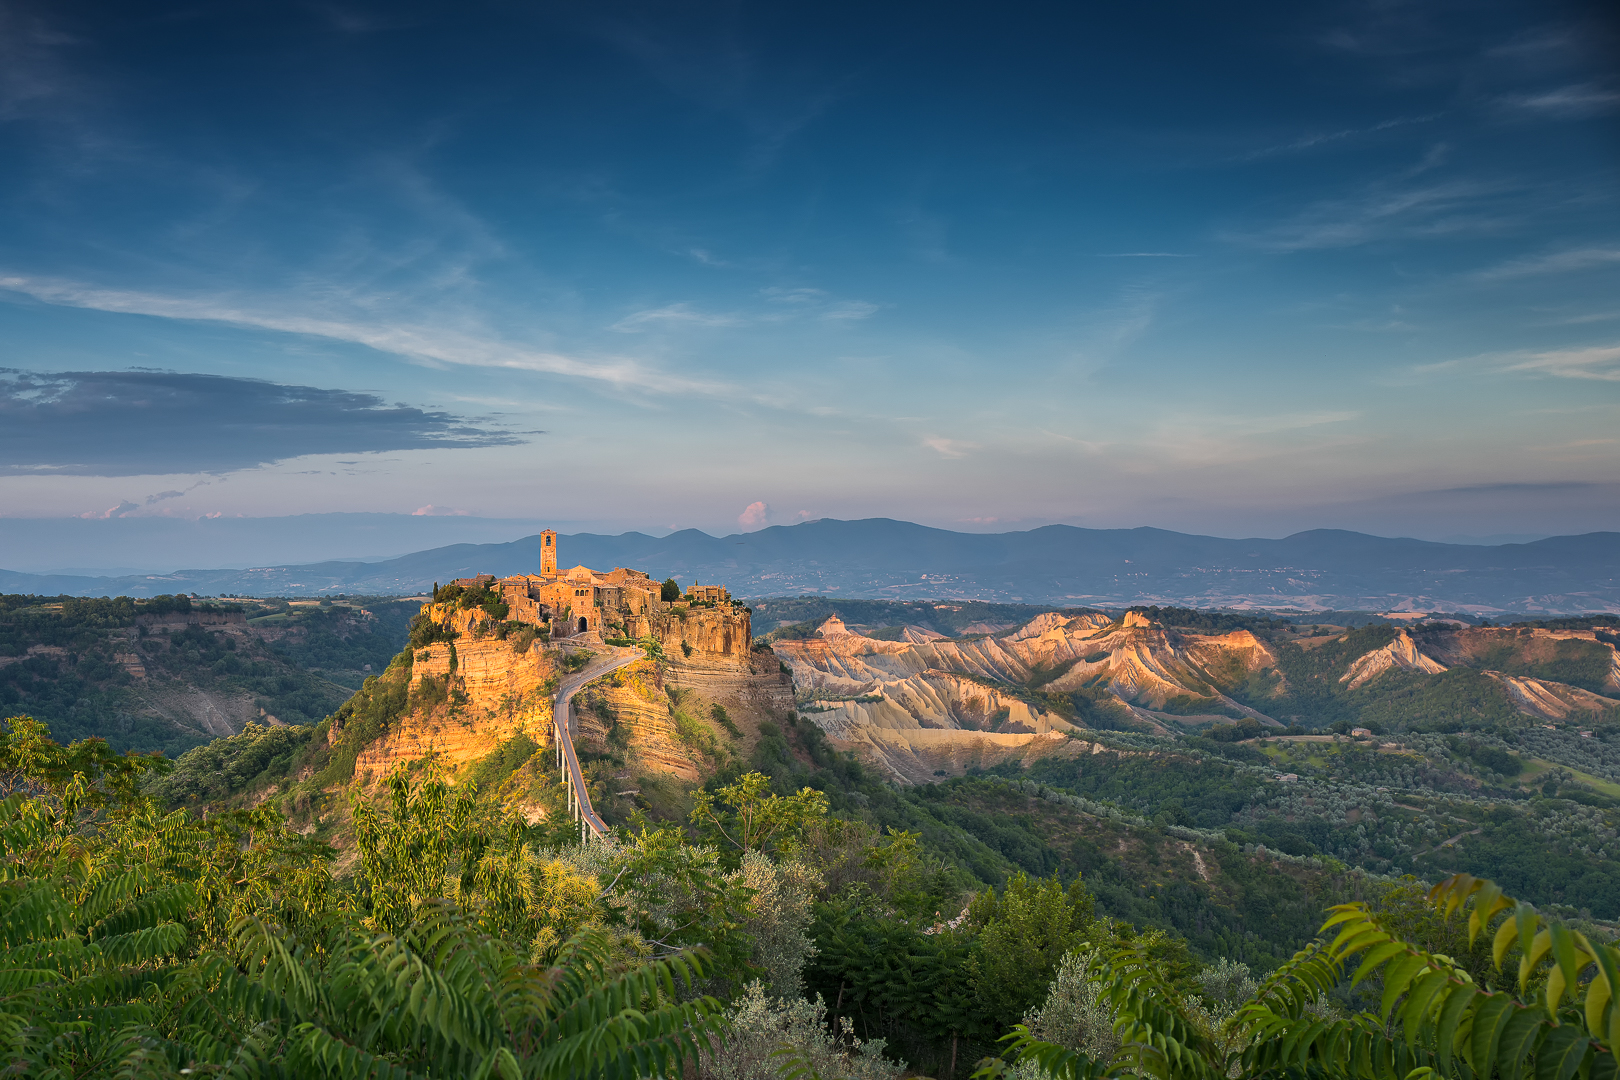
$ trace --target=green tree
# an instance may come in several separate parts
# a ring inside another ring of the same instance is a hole
[[[408,763],[400,762],[387,778],[389,805],[384,815],[373,801],[357,791],[353,801],[354,836],[361,858],[362,874],[367,883],[371,928],[396,934],[415,921],[423,905],[470,890],[485,843],[474,824],[475,794],[471,785],[464,785],[453,793],[443,777],[432,771],[423,782],[412,784]],[[449,880],[453,869],[460,874],[454,886]]]
[[[661,588],[661,601],[668,603],[678,601],[682,595],[682,591],[677,581],[671,577],[663,582]]]
[[[1001,894],[989,889],[975,897],[967,909],[967,924],[978,936],[968,963],[968,978],[979,1000],[987,1004],[995,1028],[1004,1030],[1041,1002],[1064,956],[1080,947],[1094,929],[1094,901],[1078,875],[1066,890],[1056,879],[1038,879],[1019,871],[1009,880]]]
[[[770,791],[770,779],[760,772],[749,772],[734,783],[712,792],[701,790],[695,792],[691,821],[704,834],[739,852],[772,850],[790,853],[803,847],[806,831],[828,815],[828,799],[823,792],[806,786],[793,796],[783,797]]]

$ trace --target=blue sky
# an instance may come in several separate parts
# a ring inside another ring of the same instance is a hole
[[[957,529],[1143,525],[1229,535],[1276,535],[1321,525],[1436,538],[1620,529],[1620,97],[1616,29],[1593,8],[1542,3],[1015,5],[75,4],[0,4],[0,368],[0,515],[279,515],[349,511],[556,520],[577,528],[733,530],[818,517],[894,516]]]

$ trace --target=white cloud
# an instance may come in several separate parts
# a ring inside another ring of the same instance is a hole
[[[1620,263],[1620,248],[1582,248],[1510,260],[1475,275],[1481,280],[1492,281],[1579,271]]]
[[[825,298],[826,294],[823,290],[809,287],[798,287],[792,288],[773,286],[761,289],[761,294],[771,302],[800,304],[819,303]]]
[[[1607,345],[1533,351],[1527,350],[1504,353],[1485,354],[1416,366],[1413,373],[1424,375],[1457,372],[1468,374],[1496,372],[1521,372],[1567,378],[1606,381],[1620,381],[1620,345]]]
[[[1290,141],[1253,151],[1243,156],[1240,160],[1249,161],[1291,153],[1295,153],[1338,142],[1399,127],[1430,122],[1440,118],[1443,113],[1434,113],[1420,116],[1393,118],[1365,128],[1313,133]]]
[[[1284,222],[1263,229],[1226,234],[1226,239],[1277,253],[1358,246],[1394,235],[1415,236],[1458,235],[1493,231],[1501,226],[1499,215],[1491,210],[1493,200],[1508,193],[1502,186],[1461,180],[1420,186],[1373,185],[1357,197],[1319,202]]]
[[[418,516],[441,517],[445,516],[462,517],[471,516],[468,510],[437,506],[429,504],[412,511],[412,516]]]
[[[706,313],[696,309],[687,303],[682,302],[633,313],[613,325],[612,329],[624,332],[639,332],[649,324],[667,324],[712,327],[740,326],[744,321],[740,316],[733,314]]]
[[[738,517],[738,524],[747,531],[762,528],[769,522],[770,510],[768,504],[762,501],[755,501],[747,506]]]
[[[1610,109],[1620,103],[1620,93],[1593,83],[1585,83],[1566,86],[1538,94],[1522,96],[1505,99],[1509,105],[1522,109],[1543,114],[1582,114]]]
[[[137,504],[124,499],[117,506],[111,507],[103,511],[91,511],[79,515],[82,519],[91,520],[104,520],[127,516],[133,511],[139,508]]]
[[[687,253],[690,258],[701,265],[720,268],[732,266],[732,264],[716,257],[708,249],[694,247],[688,249]]]
[[[859,320],[867,318],[879,310],[878,305],[863,301],[850,301],[835,305],[822,314],[820,318],[827,320]]]
[[[865,319],[879,310],[879,305],[859,300],[831,301],[823,290],[806,287],[792,288],[771,287],[760,290],[760,295],[777,308],[749,313],[717,313],[701,311],[685,301],[633,313],[614,324],[611,329],[626,333],[641,333],[656,327],[700,327],[709,328],[732,327],[789,322],[800,318],[813,317],[831,321]]]
[[[923,444],[946,458],[963,458],[971,451],[980,448],[980,444],[976,443],[936,436],[929,436],[922,440]]]
[[[1611,381],[1620,381],[1620,345],[1552,350],[1529,354],[1508,365],[1508,370],[1539,372],[1559,377]]]
[[[179,297],[95,287],[73,282],[13,275],[0,278],[0,288],[18,292],[46,303],[111,312],[229,324],[356,343],[381,351],[429,363],[530,371],[608,384],[620,389],[733,397],[741,392],[731,385],[684,377],[654,369],[633,358],[613,356],[583,358],[534,349],[490,337],[428,325],[322,317],[277,310],[279,302],[225,297]]]
[[[1605,322],[1620,319],[1620,310],[1592,312],[1553,320],[1556,325],[1574,325],[1598,322]]]

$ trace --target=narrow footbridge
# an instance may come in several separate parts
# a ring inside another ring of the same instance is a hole
[[[581,842],[607,834],[610,830],[593,808],[574,746],[571,716],[571,701],[575,694],[587,683],[611,671],[642,659],[647,655],[640,649],[593,645],[592,650],[596,655],[584,669],[564,678],[559,685],[554,701],[554,732],[558,766],[568,787],[570,816],[580,824]]]

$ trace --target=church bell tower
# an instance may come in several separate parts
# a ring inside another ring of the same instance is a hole
[[[541,533],[540,560],[540,574],[545,577],[555,577],[557,573],[557,561],[556,534],[554,530],[547,529]]]

